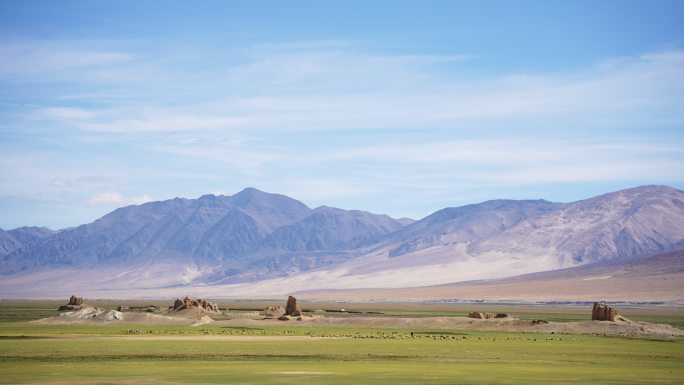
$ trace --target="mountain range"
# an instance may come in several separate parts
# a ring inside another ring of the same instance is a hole
[[[59,231],[34,227],[0,230],[0,294],[9,297],[39,295],[60,290],[78,290],[95,293],[142,293],[146,295],[172,289],[202,288],[226,295],[255,295],[325,288],[329,289],[412,287],[505,277],[608,262],[625,263],[657,253],[684,248],[684,192],[667,186],[641,186],[571,203],[555,203],[544,200],[495,200],[458,207],[445,208],[417,221],[324,206],[313,209],[292,198],[248,188],[232,196],[205,195],[196,199],[174,199],[120,208],[91,223]]]

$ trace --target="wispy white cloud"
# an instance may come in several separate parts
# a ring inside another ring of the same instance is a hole
[[[153,198],[147,195],[136,197],[128,197],[117,191],[106,191],[90,197],[87,202],[90,205],[104,205],[118,207],[128,205],[135,205],[145,203],[154,200]]]
[[[633,142],[626,140],[607,142],[602,139],[567,140],[522,137],[503,139],[435,140],[402,140],[380,145],[366,143],[314,146],[304,148],[273,144],[266,146],[247,142],[232,146],[204,141],[191,144],[156,146],[155,151],[163,151],[183,158],[188,162],[210,162],[240,171],[242,176],[282,192],[297,191],[302,198],[314,195],[330,197],[355,195],[394,188],[429,188],[449,190],[466,183],[472,186],[514,186],[545,183],[577,183],[603,181],[681,180],[679,171],[684,165],[684,150],[680,147],[661,143]]]
[[[180,132],[203,132],[222,129],[229,129],[232,127],[243,126],[251,119],[226,116],[218,116],[212,117],[181,115],[170,113],[160,113],[142,114],[132,118],[126,119],[114,119],[109,121],[89,122],[79,122],[77,127],[86,131],[90,131],[110,133],[138,133],[145,134],[159,132],[157,133]]]
[[[274,188],[279,188],[284,194],[308,201],[318,205],[323,205],[330,201],[340,197],[354,197],[363,196],[373,192],[377,192],[377,186],[374,186],[364,181],[347,179],[345,180],[329,176],[321,176],[317,178],[303,178],[295,180],[278,181],[278,186],[271,186]]]
[[[378,169],[363,178],[373,183],[395,183],[404,187],[417,187],[435,184],[447,187],[442,181],[467,182],[492,186],[509,186],[558,182],[574,183],[604,181],[672,180],[681,180],[679,171],[684,165],[683,150],[676,146],[653,146],[624,142],[612,142],[594,146],[591,138],[583,142],[539,139],[527,137],[507,140],[473,140],[406,143],[379,147],[365,146],[340,151],[333,154],[321,152],[304,154],[299,159],[295,153],[288,156],[291,161],[300,161],[302,165],[308,161],[323,164],[360,164],[357,171],[364,175],[364,168]]]
[[[618,127],[658,123],[681,123],[684,119],[678,107],[684,102],[684,52],[675,50],[602,61],[593,66],[572,72],[537,74],[515,74],[484,78],[469,78],[460,73],[458,64],[464,60],[483,60],[471,55],[388,55],[366,51],[348,42],[341,43],[332,41],[261,46],[230,60],[224,58],[205,73],[186,73],[170,64],[172,53],[161,54],[165,59],[155,59],[142,52],[134,53],[150,60],[142,73],[156,73],[149,79],[139,79],[140,61],[117,63],[116,70],[129,92],[128,101],[123,93],[115,103],[88,107],[40,106],[37,111],[26,111],[30,115],[41,114],[57,123],[66,122],[82,130],[113,133],[196,132],[224,130],[263,131],[308,131],[384,129],[447,129],[471,132],[475,129],[501,131],[515,127],[552,132],[574,127]],[[86,60],[80,75],[90,88],[99,84],[88,76],[90,61]],[[183,103],[165,103],[169,99],[183,98]],[[107,81],[106,89],[113,90]]]
[[[0,40],[0,79],[5,82],[27,82],[31,83],[51,81],[65,78],[65,76],[76,77],[94,73],[105,67],[124,64],[132,60],[132,54],[121,50],[102,48],[102,42],[97,41],[39,40]]]
[[[38,115],[43,115],[48,118],[59,120],[73,120],[90,119],[95,117],[98,115],[95,111],[83,108],[71,107],[48,107],[38,111]]]

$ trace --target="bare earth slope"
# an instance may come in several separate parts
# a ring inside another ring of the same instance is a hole
[[[598,300],[621,301],[668,301],[684,303],[684,249],[658,254],[626,263],[602,263],[574,268],[524,275],[496,280],[473,281],[442,285],[410,288],[344,290],[328,291],[323,290],[296,293],[299,297],[311,300],[389,300],[393,301],[404,300],[453,299],[512,300],[523,301],[593,301]]]

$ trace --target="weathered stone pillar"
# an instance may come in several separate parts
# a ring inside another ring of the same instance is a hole
[[[301,314],[301,307],[297,305],[297,301],[295,297],[289,295],[288,300],[286,306],[285,313],[286,315],[295,316],[300,316]]]

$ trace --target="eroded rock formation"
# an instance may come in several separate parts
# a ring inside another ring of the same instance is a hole
[[[117,311],[122,312],[142,312],[157,313],[161,312],[161,308],[159,306],[153,305],[143,306],[139,307],[135,306],[129,306],[121,305],[117,307]]]
[[[184,300],[178,299],[176,299],[172,307],[172,310],[180,310],[180,308],[185,306],[185,304]],[[187,296],[186,298],[188,298]]]
[[[267,308],[263,310],[260,314],[266,318],[277,318],[283,316],[285,313],[285,309],[284,309],[280,306],[275,306],[267,307]]]
[[[618,310],[610,307],[608,305],[599,303],[595,301],[593,305],[592,316],[592,320],[603,321],[610,321],[614,322],[623,320]]]
[[[217,303],[212,303],[201,298],[194,298],[187,296],[184,298],[175,300],[171,310],[174,311],[178,311],[188,309],[199,309],[207,311],[215,312],[219,311]]]
[[[69,300],[68,304],[65,305],[61,305],[58,309],[58,311],[72,311],[79,310],[90,305],[85,305],[82,297],[77,297],[74,295],[72,295]]]
[[[484,312],[470,312],[468,317],[470,318],[481,319],[490,319],[495,317],[496,316],[492,313]]]
[[[297,301],[295,297],[289,295],[285,311],[285,315],[294,316],[300,316],[302,311],[301,306],[297,305]]]

